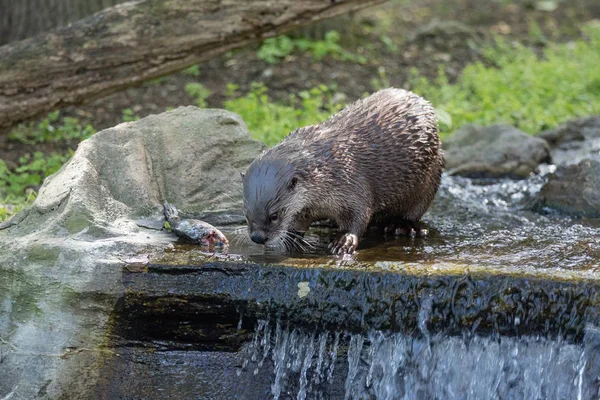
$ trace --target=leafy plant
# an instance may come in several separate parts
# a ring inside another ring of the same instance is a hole
[[[299,127],[317,123],[325,120],[333,113],[341,109],[342,105],[333,102],[332,90],[324,85],[290,96],[286,103],[276,103],[272,101],[267,92],[267,88],[262,83],[253,83],[250,92],[240,97],[234,97],[237,93],[237,86],[229,85],[227,89],[229,98],[224,104],[225,108],[238,114],[243,118],[254,137],[264,142],[268,145],[274,145],[290,132]]]
[[[590,39],[560,44],[549,44],[545,49],[541,58],[525,47],[511,44],[498,38],[495,47],[486,49],[483,53],[496,67],[489,67],[480,62],[466,66],[456,84],[450,84],[442,67],[436,80],[430,81],[412,70],[411,89],[423,95],[433,103],[440,112],[450,115],[451,125],[441,124],[442,132],[446,134],[468,123],[486,125],[496,123],[508,123],[532,134],[553,127],[569,119],[600,113],[600,67],[600,24],[587,26],[585,31]]]
[[[17,197],[13,196],[0,197],[0,221],[5,221],[13,215],[22,210],[23,208],[32,203],[36,196],[36,193],[33,191],[29,191],[25,194]]]
[[[190,76],[196,77],[200,76],[200,67],[197,63],[196,65],[193,65],[187,68],[182,71],[182,74]]]
[[[206,98],[210,97],[211,91],[200,83],[188,83],[185,87],[186,92],[192,97],[196,98],[196,105],[201,108],[205,108],[207,105]]]
[[[87,138],[96,132],[94,128],[89,124],[84,125],[80,123],[79,119],[71,117],[65,117],[59,124],[59,111],[48,113],[48,116],[36,125],[33,123],[22,124],[12,130],[8,136],[9,140],[17,141],[26,144],[36,144],[50,142],[54,142],[75,140],[79,141]]]
[[[282,34],[281,36],[266,39],[261,45],[257,53],[258,58],[268,63],[273,64],[279,63],[283,59],[293,53],[296,48],[296,46],[291,38]]]
[[[34,199],[36,194],[35,190],[40,186],[44,178],[56,172],[73,155],[72,151],[64,155],[53,153],[49,155],[45,155],[40,152],[35,152],[32,157],[29,154],[19,159],[19,166],[12,171],[8,167],[4,161],[0,159],[0,220],[4,220],[30,202]]]
[[[284,35],[273,38],[266,39],[260,47],[257,53],[258,58],[268,63],[274,64],[278,63],[288,56],[298,51],[310,54],[315,61],[319,61],[328,55],[338,60],[351,61],[362,63],[366,63],[367,59],[363,56],[355,54],[343,48],[339,43],[340,37],[338,31],[330,31],[325,34],[324,40],[315,40],[303,38],[292,38]]]
[[[122,111],[122,120],[125,122],[131,122],[139,120],[140,118],[135,112],[132,108],[127,108]]]

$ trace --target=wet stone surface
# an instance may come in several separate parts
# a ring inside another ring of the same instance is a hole
[[[598,364],[600,300],[600,220],[534,213],[530,206],[548,177],[543,175],[517,181],[508,179],[480,180],[445,176],[440,192],[425,220],[432,234],[427,238],[386,237],[371,231],[360,243],[358,254],[350,260],[327,255],[327,245],[334,233],[327,227],[313,228],[307,236],[314,248],[291,254],[250,244],[243,226],[226,226],[222,229],[232,243],[226,252],[208,253],[189,245],[176,244],[140,267],[125,268],[123,284],[126,289],[115,310],[111,342],[125,358],[112,358],[101,371],[102,380],[94,388],[100,397],[109,398],[133,394],[150,398],[193,398],[199,394],[216,399],[320,399],[405,399],[522,398],[567,399],[587,398],[598,391]],[[161,389],[160,396],[152,393],[135,377],[142,377]]]

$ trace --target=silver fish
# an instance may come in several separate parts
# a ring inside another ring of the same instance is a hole
[[[193,219],[181,218],[176,208],[171,204],[165,201],[163,205],[163,213],[170,226],[170,229],[178,236],[190,242],[212,247],[214,246],[221,247],[227,246],[229,242],[223,233],[213,226],[203,221]]]

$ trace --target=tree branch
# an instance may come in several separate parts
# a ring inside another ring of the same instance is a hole
[[[44,35],[0,47],[0,127],[7,127],[64,106],[82,104],[148,80],[180,70],[193,64],[207,60],[227,51],[305,24],[385,1],[381,0],[178,0],[138,0],[114,6],[69,26]]]

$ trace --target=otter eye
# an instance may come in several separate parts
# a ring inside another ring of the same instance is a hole
[[[278,214],[276,213],[274,213],[270,215],[269,218],[271,222],[276,222],[278,219]]]

